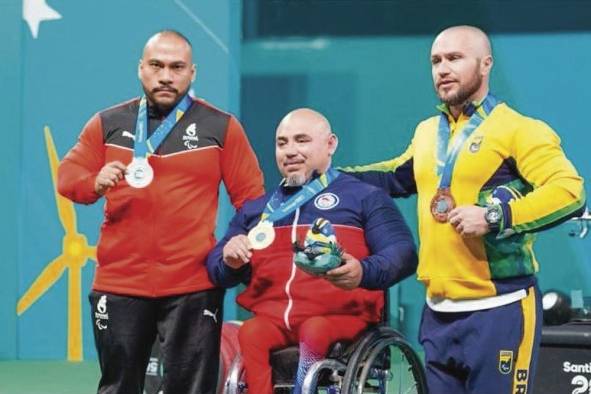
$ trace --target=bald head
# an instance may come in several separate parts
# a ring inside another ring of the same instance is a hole
[[[482,58],[492,55],[490,40],[486,34],[480,29],[476,27],[467,25],[461,25],[448,28],[439,33],[433,43],[433,47],[451,42],[463,47],[476,57]]]
[[[146,43],[143,50],[143,57],[145,57],[146,50],[154,47],[155,46],[159,45],[162,40],[166,42],[171,42],[178,46],[184,46],[189,52],[192,56],[192,45],[187,37],[181,33],[175,30],[161,30],[155,34],[150,37]]]
[[[277,128],[276,135],[276,161],[280,172],[291,186],[300,186],[310,179],[314,171],[321,173],[325,172],[330,166],[332,156],[336,150],[338,143],[337,137],[331,130],[330,124],[326,118],[318,112],[308,108],[301,108],[290,112],[282,119]]]
[[[325,134],[331,134],[331,126],[325,116],[314,110],[307,108],[299,108],[288,113],[281,121],[277,129],[278,134],[282,128],[288,128],[297,125],[297,127],[305,127],[310,133]]]
[[[493,62],[490,42],[486,34],[479,28],[463,25],[448,28],[439,33],[432,44],[431,55],[432,73],[435,89],[440,99],[447,104],[455,117],[468,102],[481,100],[488,93],[489,77]]]

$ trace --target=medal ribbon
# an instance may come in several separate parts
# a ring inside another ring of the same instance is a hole
[[[147,139],[148,125],[147,104],[147,100],[145,96],[142,97],[139,104],[138,113],[136,124],[134,144],[134,158],[145,158],[148,153],[154,153],[161,143],[169,134],[180,119],[191,105],[193,101],[187,93],[163,121],[158,128],[154,131],[149,139]]]
[[[301,190],[285,202],[281,202],[280,199],[278,190],[274,192],[271,198],[267,203],[263,212],[261,215],[261,221],[275,222],[285,217],[307,202],[323,190],[339,176],[339,172],[335,169],[329,168],[326,172],[307,184],[303,185]]]
[[[441,113],[438,132],[437,147],[437,174],[441,176],[439,189],[446,189],[450,187],[453,169],[457,158],[462,147],[466,141],[476,129],[492,111],[499,102],[492,94],[488,94],[480,105],[469,104],[465,111],[466,114],[471,114],[468,122],[455,139],[451,147],[448,146],[451,132],[448,116],[445,110]]]

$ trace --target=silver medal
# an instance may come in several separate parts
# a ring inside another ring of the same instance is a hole
[[[154,175],[152,168],[148,162],[147,158],[134,157],[132,161],[128,166],[125,174],[125,178],[128,183],[131,187],[138,188],[143,188],[147,186],[152,182]]]
[[[254,228],[250,230],[248,234],[248,238],[253,249],[258,250],[263,249],[271,245],[274,240],[275,236],[275,232],[273,227],[273,223],[268,221],[260,221]]]

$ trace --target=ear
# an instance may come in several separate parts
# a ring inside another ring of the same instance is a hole
[[[192,64],[192,73],[191,82],[194,82],[196,78],[197,68],[195,64]]]
[[[481,71],[482,75],[489,75],[491,71],[493,64],[493,59],[491,55],[488,55],[481,60]]]
[[[138,68],[137,72],[138,78],[139,79],[141,80],[141,70],[143,66],[142,59],[140,59],[138,63]]]
[[[338,138],[336,134],[332,133],[331,133],[329,137],[328,143],[329,147],[329,152],[330,156],[334,155],[338,146]]]

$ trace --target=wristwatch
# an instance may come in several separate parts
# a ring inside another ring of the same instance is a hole
[[[497,204],[492,205],[486,205],[485,219],[489,227],[490,231],[497,232],[499,231],[502,217],[503,217],[503,214],[501,206]]]

